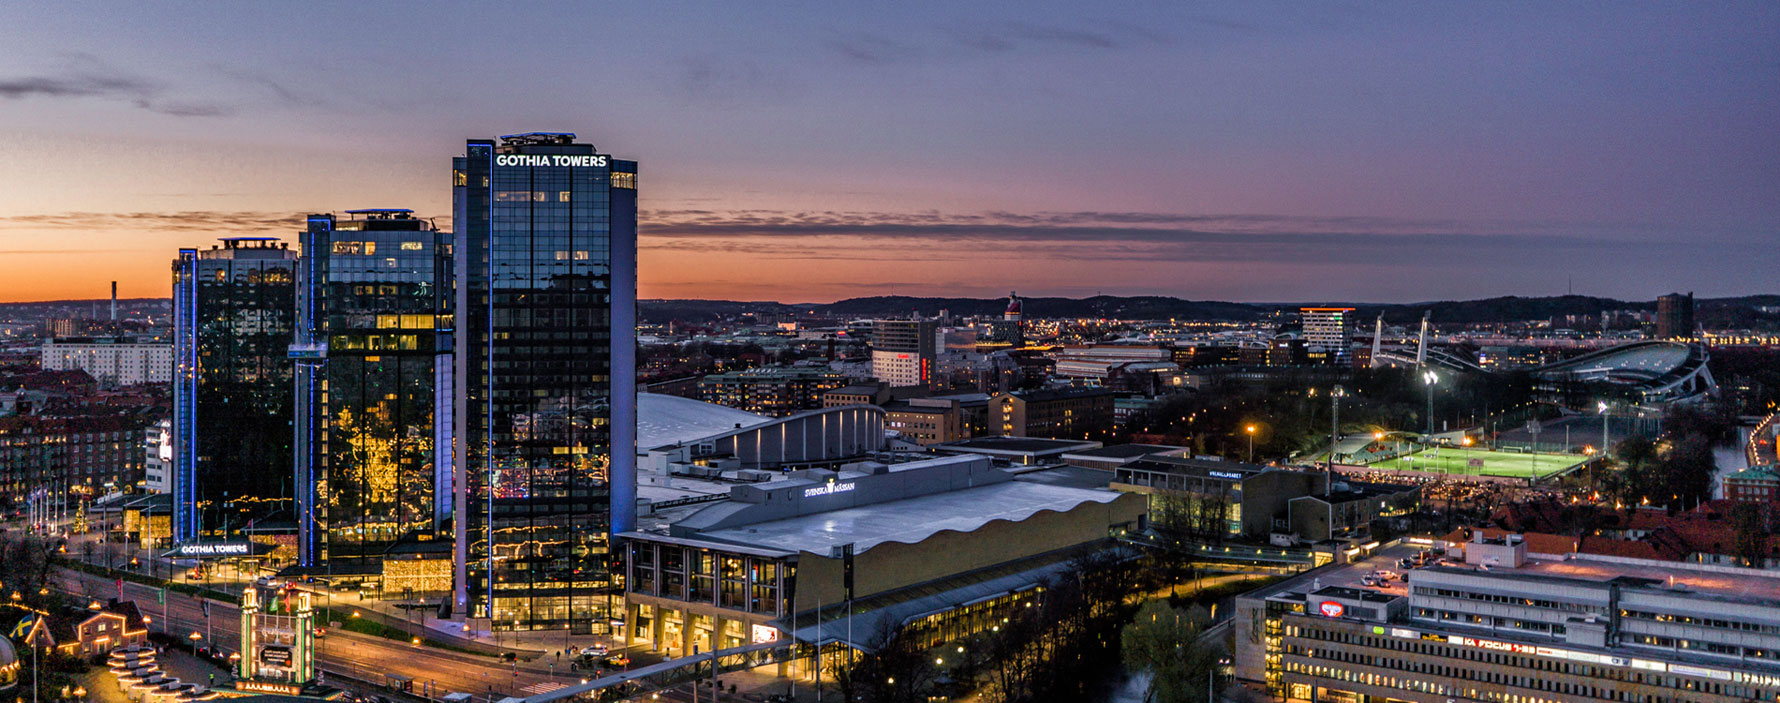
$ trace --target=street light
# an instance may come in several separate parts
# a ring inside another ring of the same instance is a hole
[[[1245,429],[1248,436],[1248,462],[1253,463],[1253,446],[1254,435],[1256,431],[1256,426],[1252,425],[1248,425]]]

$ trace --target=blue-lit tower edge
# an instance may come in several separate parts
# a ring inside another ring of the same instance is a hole
[[[198,371],[197,342],[197,272],[198,250],[191,248],[180,248],[175,264],[173,285],[175,368],[173,428],[174,462],[171,479],[172,499],[172,537],[175,544],[196,541],[199,532],[197,508],[195,496],[196,454],[195,417]]]
[[[611,360],[610,384],[612,399],[610,406],[608,461],[610,538],[608,544],[610,559],[616,559],[624,553],[618,535],[635,529],[637,516],[636,433],[636,390],[637,238],[637,189],[614,187],[610,189],[609,221],[611,268]],[[638,165],[634,161],[613,160],[613,172],[636,174]],[[624,571],[615,567],[612,572],[616,581]]]
[[[468,591],[469,530],[471,509],[467,471],[470,465],[467,443],[469,422],[467,388],[456,388],[455,379],[468,379],[474,350],[466,346],[454,354],[452,362],[453,375],[451,448],[455,459],[452,469],[451,492],[454,554],[453,567],[453,614],[460,619],[470,619]],[[474,343],[475,337],[467,328],[472,318],[469,313],[474,303],[468,291],[470,261],[477,255],[472,249],[469,239],[471,232],[486,233],[487,222],[472,222],[468,209],[466,189],[474,186],[454,182],[453,212],[454,278],[456,283],[454,293],[456,319],[466,332],[461,337],[466,345]],[[492,170],[493,142],[484,149],[476,149],[473,141],[464,156],[452,159],[454,175],[468,172],[467,161],[472,158],[482,159],[484,173]],[[492,182],[481,186],[486,203],[492,201]],[[483,355],[491,356],[491,347],[481,351]],[[493,345],[491,333],[486,344]],[[492,314],[484,320],[492,321]],[[492,587],[488,595],[492,601]]]
[[[317,516],[318,487],[315,474],[322,442],[321,397],[327,362],[327,345],[319,330],[318,287],[322,284],[321,257],[316,254],[328,250],[334,225],[333,215],[311,215],[301,236],[302,257],[299,262],[296,295],[297,314],[295,339],[288,352],[294,366],[293,440],[294,494],[296,498],[296,520],[298,528],[298,565],[305,568],[315,566],[320,556],[319,544],[322,527]]]

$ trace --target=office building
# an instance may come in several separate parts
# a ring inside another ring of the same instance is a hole
[[[1657,304],[1655,338],[1661,340],[1693,340],[1696,336],[1694,298],[1691,292],[1687,294],[1674,293],[1658,297]]]
[[[1110,430],[1114,425],[1114,392],[1106,389],[1088,388],[1067,388],[996,393],[989,401],[989,431],[1003,436],[1051,438],[1086,438],[1089,433]]]
[[[132,338],[103,337],[91,338],[72,337],[53,339],[44,343],[41,349],[41,367],[45,370],[83,370],[106,386],[127,386],[147,383],[164,384],[172,380],[173,348],[171,344],[142,342]]]
[[[858,463],[837,471],[807,470],[777,481],[734,486],[726,498],[655,528],[627,533],[626,639],[675,656],[770,641],[835,642],[868,652],[885,632],[901,627],[929,647],[988,629],[1011,608],[1022,607],[1081,550],[1107,545],[1111,537],[1139,527],[1143,505],[1136,497],[1107,491],[1022,480],[980,456],[949,456],[896,464]],[[835,626],[850,613],[853,628]]]
[[[172,489],[171,481],[173,458],[173,449],[170,419],[162,419],[147,427],[144,432],[144,470],[143,489],[149,493],[170,493]]]
[[[635,380],[637,163],[613,158],[567,133],[530,133],[467,141],[465,155],[453,159],[456,283],[455,436],[460,448],[454,476],[455,612],[491,629],[541,629],[598,634],[608,632],[621,596],[610,556],[610,533],[630,530],[635,520]]]
[[[292,489],[291,425],[293,376],[288,352],[294,333],[296,252],[271,237],[228,238],[207,250],[181,249],[173,265],[174,343],[173,479],[174,540],[181,542],[220,537],[273,515],[290,516]]]
[[[822,407],[824,394],[849,386],[853,380],[844,374],[821,367],[762,367],[735,372],[707,375],[698,382],[699,396],[705,401],[764,415],[781,416]]]
[[[326,214],[309,216],[301,241],[303,256],[298,272],[296,337],[290,353],[296,364],[294,443],[299,566],[381,565],[383,553],[398,541],[445,539],[438,531],[450,512],[453,299],[451,237],[402,209],[349,210],[345,219]]]
[[[1332,364],[1349,364],[1353,329],[1352,308],[1318,307],[1307,307],[1300,310],[1304,341],[1309,353],[1317,354],[1318,358]]]
[[[936,355],[935,331],[938,323],[931,320],[909,319],[874,320],[872,327],[872,373],[874,377],[894,387],[911,386],[930,387],[933,383]]]
[[[1734,703],[1777,700],[1780,690],[1780,580],[1772,572],[1571,553],[1534,553],[1519,535],[1484,536],[1480,533],[1460,550],[1447,549],[1447,563],[1409,571],[1407,581],[1371,587],[1359,580],[1396,554],[1391,550],[1365,563],[1304,575],[1237,599],[1235,675],[1240,679],[1263,684],[1275,698],[1290,701],[1403,701],[1409,703],[1446,703],[1454,700],[1511,703],[1567,702]]]

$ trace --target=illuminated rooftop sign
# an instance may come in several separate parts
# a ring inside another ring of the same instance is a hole
[[[856,488],[855,482],[836,483],[832,482],[824,485],[805,489],[803,495],[805,497],[811,497],[851,491]]]
[[[608,157],[604,155],[520,154],[502,154],[495,157],[495,166],[548,167],[608,167]]]

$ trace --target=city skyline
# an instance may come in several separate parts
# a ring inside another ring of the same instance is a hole
[[[993,6],[905,14],[840,8],[823,12],[684,6],[669,9],[538,7],[561,22],[501,24],[493,8],[417,14],[393,7],[324,6],[297,18],[271,8],[117,7],[104,19],[59,6],[7,6],[0,18],[32,29],[0,63],[0,143],[9,162],[0,192],[0,301],[99,297],[98,282],[118,279],[122,297],[166,296],[164,253],[230,236],[294,237],[307,213],[404,206],[451,227],[429,156],[469,136],[510,129],[580,129],[592,144],[623,144],[655,163],[640,226],[640,296],[817,302],[874,294],[995,296],[1012,287],[1034,295],[1153,294],[1231,300],[1347,299],[1385,302],[1575,292],[1639,300],[1677,289],[1708,297],[1769,292],[1763,260],[1780,222],[1770,194],[1780,189],[1777,9],[1759,4],[1702,7],[1548,5],[1432,8],[1393,4],[1274,11],[1237,5],[1114,15]],[[431,40],[493,26],[469,47]],[[330,51],[312,52],[302,37],[326,31]],[[985,250],[1002,266],[984,271]]]

